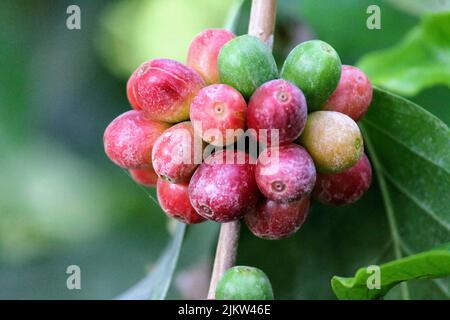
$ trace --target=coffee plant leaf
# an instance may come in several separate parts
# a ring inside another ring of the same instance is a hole
[[[366,73],[374,84],[381,86],[389,90],[405,96],[414,96],[422,90],[435,85],[443,85],[450,86],[450,11],[444,12],[426,14],[419,25],[411,30],[399,44],[391,48],[370,53],[364,56],[357,65]]]
[[[363,131],[367,150],[371,158],[377,181],[383,200],[385,213],[388,221],[394,256],[399,259],[403,256],[430,249],[437,245],[450,241],[450,200],[447,195],[450,188],[450,130],[443,122],[419,106],[401,97],[378,88],[374,88],[373,100],[368,112],[360,125]],[[409,297],[408,287],[402,286],[402,295],[405,299]],[[438,282],[437,287],[448,297],[448,290]]]
[[[401,282],[422,279],[430,279],[448,276],[450,275],[450,243],[445,244],[447,245],[386,263],[379,266],[371,266],[360,268],[356,273],[354,277],[347,278],[334,276],[331,281],[332,288],[335,294],[338,299],[349,299],[372,300],[381,298],[392,288]]]
[[[172,239],[147,276],[127,291],[117,297],[118,300],[164,300],[168,291],[175,271],[183,241],[186,228],[185,224],[180,222],[176,222],[176,228]]]

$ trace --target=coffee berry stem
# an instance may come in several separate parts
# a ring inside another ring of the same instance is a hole
[[[208,299],[215,299],[215,295],[217,284],[228,269],[235,265],[240,232],[240,220],[230,222],[221,224],[221,227],[216,252],[214,264],[208,294]],[[276,0],[252,0],[252,4],[248,30],[248,34],[260,38],[271,50],[273,45],[274,34],[276,14]]]

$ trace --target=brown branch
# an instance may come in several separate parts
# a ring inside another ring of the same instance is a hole
[[[227,223],[223,223],[221,227],[216,252],[215,258],[208,295],[208,299],[214,299],[217,284],[225,272],[235,264],[237,252],[240,230],[240,220]],[[252,5],[248,33],[259,38],[272,48],[273,44],[276,13],[276,0],[253,0]]]
[[[208,294],[208,299],[214,299],[216,290],[217,284],[225,272],[235,264],[237,252],[240,230],[240,220],[231,222],[221,224],[221,227],[217,246],[216,253]]]
[[[274,34],[276,14],[276,0],[253,0],[252,3],[251,12],[248,30],[248,34],[255,36],[259,38],[263,41],[272,49],[273,45]]]

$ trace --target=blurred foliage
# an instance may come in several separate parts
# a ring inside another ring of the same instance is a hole
[[[450,10],[450,0],[389,0],[389,3],[395,7],[408,13],[419,16],[425,13],[434,12],[446,11]]]
[[[0,91],[0,298],[103,298],[114,298],[145,276],[164,248],[169,238],[166,218],[149,196],[156,193],[137,186],[124,171],[114,166],[104,155],[102,141],[103,130],[112,119],[129,108],[125,93],[125,82],[129,74],[142,62],[156,56],[173,58],[184,61],[189,42],[196,33],[207,27],[220,27],[227,19],[227,10],[236,2],[207,0],[117,0],[77,1],[82,13],[82,30],[68,31],[65,26],[66,8],[73,2],[51,0],[45,1],[8,0],[0,2],[0,69],[3,81]],[[298,234],[291,238],[277,242],[264,241],[256,238],[243,228],[238,263],[257,266],[265,271],[272,280],[277,298],[334,298],[328,280],[335,274],[350,275],[361,265],[394,259],[381,196],[377,188],[373,188],[353,207],[333,209],[315,203],[311,216]],[[332,44],[341,56],[343,63],[352,64],[366,53],[395,46],[419,22],[419,18],[392,5],[392,1],[378,1],[382,11],[382,29],[370,31],[365,27],[369,0],[279,0],[274,52],[279,64],[295,44],[310,38],[320,38]],[[189,270],[212,257],[218,225],[211,223],[188,228],[181,252],[178,271]],[[447,87],[433,87],[422,92],[413,99],[450,124],[450,93]],[[80,265],[82,273],[82,290],[67,291],[65,270],[70,263]],[[417,281],[410,284],[410,288],[421,287],[420,294],[414,297],[439,298],[434,283]],[[246,33],[250,5],[246,0],[237,24],[238,33]],[[169,297],[183,297],[175,285],[169,289]],[[389,297],[397,297],[394,290]]]
[[[372,82],[385,88],[397,93],[408,96],[414,96],[423,89],[438,84],[450,86],[450,12],[425,15],[420,25],[411,30],[402,42],[392,48],[378,52],[374,52],[364,56],[357,65],[368,75]]]
[[[225,24],[228,12],[233,1],[198,0],[155,0],[151,1],[133,0],[122,0],[108,6],[101,15],[98,45],[108,67],[115,74],[127,78],[142,62],[159,57],[169,58],[184,62],[187,56],[187,52],[190,42],[195,35],[204,29],[213,27],[220,28]]]

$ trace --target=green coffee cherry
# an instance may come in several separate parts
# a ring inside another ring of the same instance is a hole
[[[215,295],[217,300],[273,300],[274,298],[271,284],[265,273],[259,269],[246,266],[236,266],[229,269],[218,283]]]
[[[338,173],[351,167],[362,157],[364,148],[362,135],[356,122],[346,115],[338,112],[330,111],[317,111],[309,114],[305,128],[300,138],[300,142],[307,150],[313,159],[318,171],[326,173]]]
[[[340,79],[341,71],[341,61],[336,51],[328,44],[319,40],[312,40],[300,44],[293,49],[288,56],[285,61],[281,71],[281,77],[293,83],[301,89],[306,97],[309,111],[320,110],[323,105],[336,88]]]
[[[221,48],[218,58],[219,73],[221,82],[229,85],[240,91],[243,96],[248,99],[259,86],[268,81],[278,77],[278,70],[275,61],[269,48],[260,40],[254,36],[246,35],[242,35],[230,41]]]

